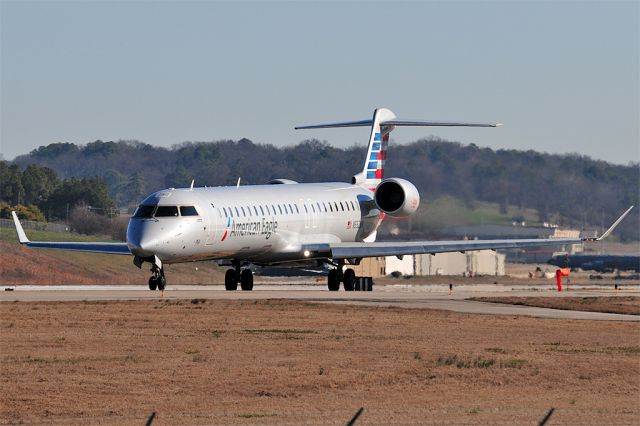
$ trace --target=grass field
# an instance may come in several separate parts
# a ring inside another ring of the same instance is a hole
[[[481,224],[511,225],[515,217],[523,218],[528,225],[536,226],[541,225],[538,221],[538,212],[533,209],[521,209],[515,206],[509,205],[505,213],[501,213],[498,204],[494,203],[476,201],[471,205],[466,204],[461,200],[447,195],[433,199],[422,199],[419,209],[410,219],[412,231],[431,232],[437,232],[449,226],[459,226]],[[390,221],[396,224],[403,224],[405,221]],[[382,226],[390,226],[390,222]]]
[[[150,274],[148,265],[143,265],[143,269],[139,269],[133,265],[133,256],[113,255],[28,248],[18,245],[15,230],[2,228],[0,232],[0,284],[146,284]],[[218,284],[223,282],[224,270],[212,262],[198,262],[165,266],[167,276],[171,284]],[[25,231],[30,239],[48,241],[114,241],[107,237],[40,231]]]
[[[57,232],[33,230],[25,230],[26,235],[30,240],[37,241],[60,241],[83,242],[99,241],[104,242],[117,242],[108,236],[93,236],[83,235],[71,232]],[[17,237],[15,229],[11,228],[0,228],[0,242],[13,243],[17,242]]]
[[[472,315],[430,310],[324,305],[284,301],[217,301],[197,299],[128,302],[0,303],[0,327],[3,343],[0,347],[0,418],[2,423],[98,424],[141,424],[152,411],[159,413],[155,424],[345,424],[360,406],[366,408],[358,424],[537,424],[551,407],[556,408],[550,424],[640,424],[640,367],[639,324],[607,321],[574,321],[505,316]]]
[[[640,315],[640,298],[635,296],[613,296],[609,297],[482,297],[470,298],[472,300],[495,303],[502,303],[526,306],[531,306],[555,309],[574,310],[593,312],[600,312],[621,314]]]

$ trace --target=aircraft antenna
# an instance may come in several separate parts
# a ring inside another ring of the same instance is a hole
[[[194,185],[195,179],[192,179],[191,186],[190,184],[190,189],[192,192]]]
[[[236,188],[239,188],[241,180],[241,177],[239,177],[237,183]]]

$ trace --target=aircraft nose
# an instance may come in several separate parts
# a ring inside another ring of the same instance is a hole
[[[151,237],[149,230],[141,224],[131,221],[127,230],[127,242],[130,250],[134,255],[142,257],[148,257],[154,254],[153,250],[156,245],[156,238]]]

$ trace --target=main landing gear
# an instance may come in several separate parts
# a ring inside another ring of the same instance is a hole
[[[328,280],[327,278],[328,288],[331,291],[338,291],[340,287],[340,284],[342,281],[345,291],[354,291],[354,283],[357,277],[354,270],[350,268],[346,269],[343,273],[342,268],[343,264],[339,263],[335,269],[331,269],[328,274]]]
[[[234,264],[234,269],[227,269],[225,276],[225,289],[228,291],[233,291],[237,290],[238,282],[240,283],[240,286],[243,291],[251,291],[253,288],[253,274],[251,270],[247,268],[241,270],[241,267],[239,263]]]
[[[159,268],[155,265],[153,265],[152,270],[153,275],[149,279],[149,289],[153,291],[157,290],[164,291],[166,284],[166,280],[163,269]]]

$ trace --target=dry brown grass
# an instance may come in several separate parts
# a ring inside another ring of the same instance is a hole
[[[518,305],[539,307],[556,309],[624,314],[640,315],[640,297],[634,296],[612,296],[610,297],[482,297],[472,298],[471,300],[486,302],[511,304]]]
[[[132,264],[133,257],[129,256],[73,252],[42,249],[31,249],[15,243],[0,242],[0,284],[138,284],[145,285],[150,275],[147,263],[140,270]],[[171,284],[222,284],[224,271],[212,262],[200,262],[175,265],[166,265],[166,273]]]
[[[157,424],[309,423],[344,424],[361,405],[366,409],[358,424],[458,423],[536,424],[551,407],[555,407],[554,424],[640,424],[640,368],[639,323],[553,320],[522,317],[477,316],[437,311],[307,304],[283,301],[162,301],[69,303],[0,303],[1,366],[0,418],[4,422],[23,422],[141,424],[151,411],[159,412]]]

